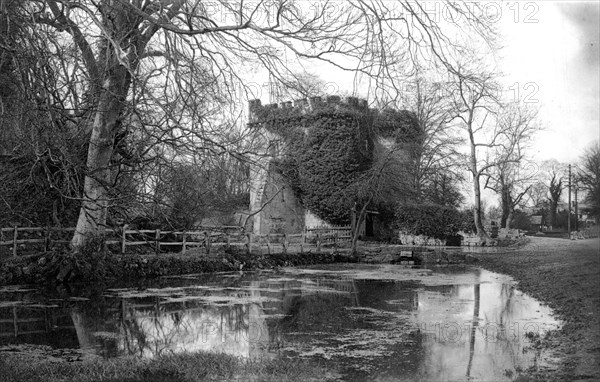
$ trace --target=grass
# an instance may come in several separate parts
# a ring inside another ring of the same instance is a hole
[[[272,360],[256,360],[248,361],[224,354],[198,353],[185,353],[162,356],[151,360],[146,360],[132,357],[106,360],[98,359],[70,362],[63,360],[50,359],[23,353],[3,353],[0,357],[0,373],[3,382],[31,382],[38,381],[51,382],[76,381],[84,382],[99,381],[122,382],[156,382],[161,381],[182,382],[209,381],[309,381],[322,380],[325,374],[323,369],[303,360],[280,359]]]

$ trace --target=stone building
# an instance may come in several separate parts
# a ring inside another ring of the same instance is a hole
[[[306,227],[329,226],[329,224],[304,206],[278,170],[276,164],[285,152],[285,141],[281,134],[288,129],[302,129],[306,132],[311,122],[311,117],[316,112],[325,110],[332,111],[332,115],[340,115],[342,119],[345,111],[357,112],[364,115],[374,112],[365,100],[353,97],[342,98],[338,96],[316,97],[277,104],[262,105],[260,100],[249,101],[249,118],[248,125],[258,137],[260,150],[255,154],[250,176],[250,210],[253,234],[282,233],[299,233]],[[360,230],[363,234],[372,235],[377,226],[376,212],[372,212],[365,220]],[[389,146],[385,138],[377,139],[375,150]]]

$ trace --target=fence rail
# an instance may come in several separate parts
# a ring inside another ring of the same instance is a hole
[[[337,248],[351,242],[350,227],[317,227],[307,228],[300,234],[267,234],[259,235],[243,232],[242,227],[232,226],[204,226],[192,231],[164,231],[160,229],[151,230],[147,229],[131,229],[126,225],[120,228],[106,229],[107,238],[104,242],[108,245],[119,245],[121,253],[126,253],[128,247],[145,245],[153,248],[157,254],[163,249],[175,246],[180,247],[181,253],[185,253],[189,248],[200,247],[209,255],[214,248],[236,246],[246,248],[247,252],[258,249],[266,248],[267,252],[271,253],[277,250],[286,253],[292,248],[297,249],[301,252],[311,247],[315,247],[319,251],[326,246]],[[0,228],[0,246],[11,246],[12,256],[16,257],[20,248],[33,244],[43,245],[43,251],[46,252],[55,245],[68,245],[71,240],[53,237],[53,233],[73,233],[76,228],[44,227],[16,227]]]

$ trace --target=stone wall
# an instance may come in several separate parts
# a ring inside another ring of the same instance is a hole
[[[278,172],[269,166],[270,170],[265,172],[262,186],[259,194],[255,194],[253,197],[252,211],[260,211],[252,217],[254,234],[287,233],[287,234],[301,232],[305,225],[304,219],[305,211],[300,202]]]
[[[327,107],[353,109],[366,112],[368,109],[368,101],[354,97],[341,97],[332,95],[324,98],[319,96],[295,100],[294,102],[289,101],[263,105],[260,100],[253,100],[249,101],[249,126],[261,125],[270,120],[277,120],[282,123],[294,123],[294,119],[317,109]]]

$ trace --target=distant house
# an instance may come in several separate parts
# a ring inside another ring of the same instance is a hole
[[[532,231],[541,232],[545,226],[545,223],[543,215],[534,215],[530,217],[531,226],[530,230]]]

